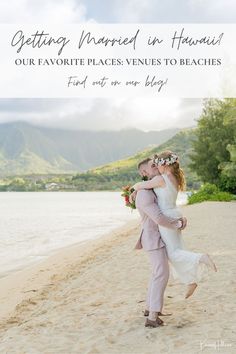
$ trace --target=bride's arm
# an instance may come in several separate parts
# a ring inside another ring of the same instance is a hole
[[[144,190],[139,192],[138,192],[136,200],[136,207],[149,217],[155,224],[163,226],[167,228],[174,229],[178,229],[183,230],[186,226],[186,219],[184,218],[172,218],[167,216],[163,214],[157,203],[155,201],[153,196],[154,194]]]
[[[150,180],[136,183],[133,187],[136,191],[143,189],[151,189],[161,187],[164,185],[164,180],[162,176],[156,176]]]

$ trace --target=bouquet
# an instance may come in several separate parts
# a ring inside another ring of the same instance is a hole
[[[130,202],[129,199],[130,196],[134,191],[135,190],[128,185],[124,187],[122,187],[122,191],[123,191],[121,195],[125,200],[125,204],[126,206],[131,208],[132,209],[136,209],[135,202],[135,201]]]

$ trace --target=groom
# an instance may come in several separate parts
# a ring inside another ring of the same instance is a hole
[[[157,204],[157,197],[153,190],[141,190],[137,192],[135,203],[141,217],[142,227],[142,231],[139,239],[135,247],[137,249],[143,248],[148,253],[152,269],[152,274],[148,289],[146,301],[147,310],[145,310],[145,313],[148,317],[145,324],[146,327],[157,327],[163,324],[163,321],[157,316],[162,314],[164,293],[169,277],[169,265],[164,242],[162,241],[158,226],[158,224],[173,229],[184,229],[186,226],[186,218],[175,219],[164,216]],[[139,173],[142,177],[145,176],[150,179],[159,174],[158,168],[153,164],[152,159],[148,158],[139,163],[138,166]]]

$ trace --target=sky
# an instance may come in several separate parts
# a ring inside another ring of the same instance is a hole
[[[145,130],[159,130],[174,127],[187,127],[196,125],[196,120],[200,116],[202,108],[202,99],[183,99],[177,98],[137,98],[127,100],[123,99],[15,99],[0,99],[0,123],[19,120],[34,124],[61,128],[98,130],[103,129],[116,129],[135,128]],[[111,23],[234,23],[236,18],[236,0],[230,0],[112,0],[9,0],[0,2],[0,23],[81,23],[88,22]]]
[[[190,22],[199,23],[234,23],[236,18],[236,0],[39,0],[9,0],[0,2],[0,23],[46,23],[50,22],[67,23],[79,23],[89,21],[93,21],[103,23],[133,23],[137,22],[148,23],[186,23]]]
[[[122,99],[84,99],[0,99],[0,123],[16,121],[25,121],[32,124],[64,129],[93,130],[117,130],[130,128],[134,128],[146,131],[155,130],[161,130],[176,127],[182,128],[196,125],[196,119],[200,116],[202,108],[202,99],[185,99],[173,98],[157,99],[149,98],[141,99],[139,98],[126,100]]]

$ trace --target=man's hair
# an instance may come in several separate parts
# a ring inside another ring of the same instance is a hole
[[[151,158],[147,158],[139,162],[137,167],[139,170],[142,165],[146,165],[148,162],[152,160]]]

